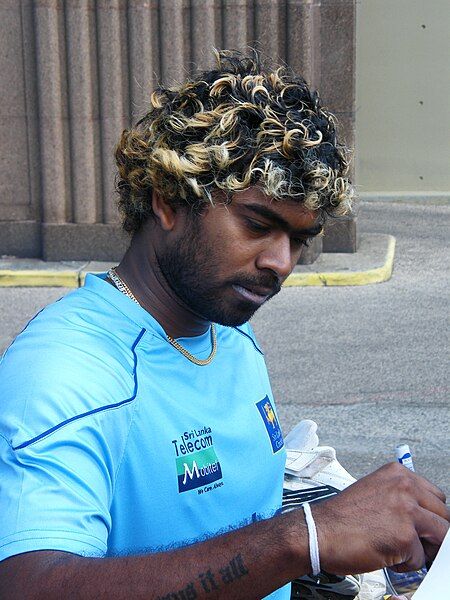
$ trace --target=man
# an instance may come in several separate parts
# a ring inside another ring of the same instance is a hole
[[[289,580],[320,569],[339,574],[373,570],[387,565],[410,570],[433,558],[447,530],[449,517],[441,491],[401,466],[388,465],[351,486],[341,494],[306,511],[279,514],[285,455],[263,356],[247,322],[256,309],[276,293],[299,259],[303,246],[322,229],[325,216],[346,212],[351,195],[344,150],[337,142],[333,120],[304,82],[281,70],[264,70],[257,61],[226,52],[218,55],[218,67],[173,90],[160,90],[152,95],[152,108],[134,129],[124,132],[117,150],[119,202],[125,229],[132,233],[131,245],[119,266],[103,276],[87,276],[86,285],[40,313],[8,349],[1,368],[1,393],[0,594],[1,598],[170,598],[289,598]]]

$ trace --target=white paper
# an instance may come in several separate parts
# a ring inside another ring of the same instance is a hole
[[[449,530],[431,567],[423,581],[413,596],[413,600],[450,600],[450,530]]]

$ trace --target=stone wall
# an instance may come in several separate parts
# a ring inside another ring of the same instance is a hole
[[[244,49],[255,45],[270,57],[286,62],[316,88],[341,122],[344,139],[352,148],[354,141],[354,61],[355,5],[353,0],[0,0],[0,86],[3,98],[0,104],[0,174],[2,183],[0,198],[0,253],[26,257],[41,257],[47,260],[119,259],[127,242],[120,230],[115,206],[113,149],[123,128],[147,109],[149,95],[158,80],[167,83],[183,80],[192,67],[205,68],[212,64],[211,47]],[[328,251],[356,251],[355,224],[353,220],[336,225],[324,243]],[[311,256],[320,251],[321,239],[310,252]]]

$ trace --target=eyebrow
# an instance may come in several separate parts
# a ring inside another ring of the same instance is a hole
[[[274,211],[267,207],[259,204],[245,204],[242,208],[248,209],[254,213],[271,221],[283,229],[298,235],[303,235],[311,237],[318,235],[323,230],[323,224],[319,218],[317,224],[310,228],[306,228],[293,231],[289,223]]]

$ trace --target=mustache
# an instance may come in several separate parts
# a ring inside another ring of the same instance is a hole
[[[281,288],[281,283],[279,279],[274,275],[268,274],[262,274],[258,276],[254,276],[244,275],[233,278],[233,280],[231,283],[248,289],[257,288],[255,289],[261,288],[265,289],[270,290],[270,295],[274,295],[280,292]]]

